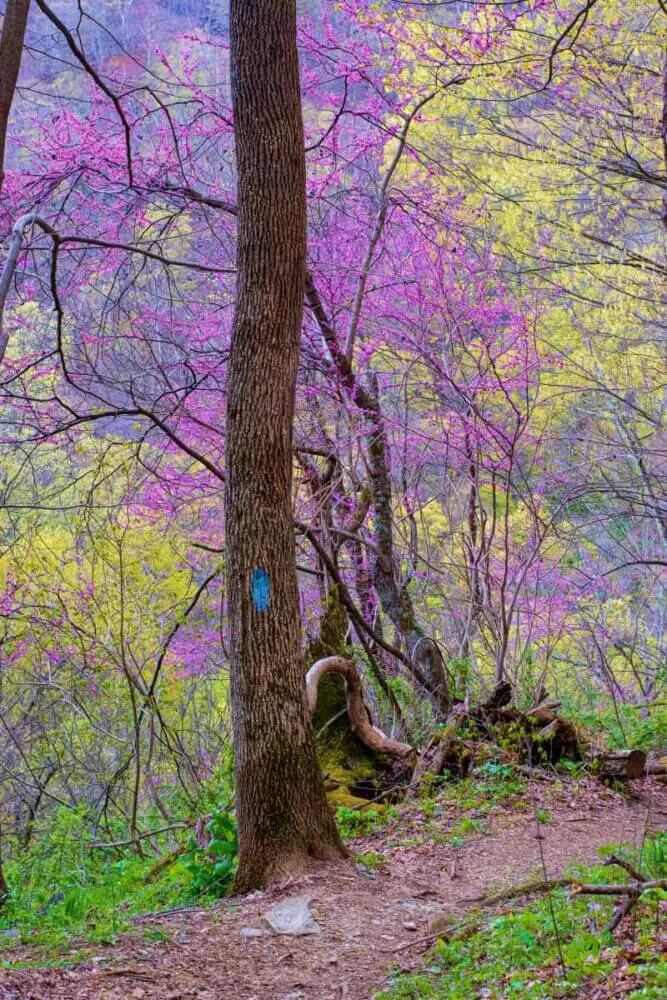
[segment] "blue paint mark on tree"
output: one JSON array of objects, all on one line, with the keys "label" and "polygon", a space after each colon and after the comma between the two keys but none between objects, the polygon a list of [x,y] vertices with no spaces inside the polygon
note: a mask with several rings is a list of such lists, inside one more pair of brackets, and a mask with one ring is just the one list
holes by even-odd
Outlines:
[{"label": "blue paint mark on tree", "polygon": [[255,568],[252,574],[251,591],[253,600],[255,607],[258,612],[267,612],[270,602],[270,583],[268,574],[263,568]]}]

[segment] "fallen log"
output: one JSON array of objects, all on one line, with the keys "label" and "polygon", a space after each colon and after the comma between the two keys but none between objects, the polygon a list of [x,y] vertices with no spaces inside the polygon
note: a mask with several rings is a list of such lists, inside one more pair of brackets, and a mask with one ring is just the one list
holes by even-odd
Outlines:
[{"label": "fallen log", "polygon": [[[562,703],[558,700],[547,696],[544,690],[540,691],[538,704],[524,711],[510,705],[512,697],[512,686],[506,681],[496,687],[492,694],[477,707],[469,709],[470,719],[486,737],[492,737],[494,728],[506,726],[514,728],[514,737],[523,748],[531,762],[547,761],[553,765],[563,757],[576,761],[581,760],[581,750],[576,729],[572,722],[558,715],[557,711]],[[517,745],[517,749],[520,754],[522,747]]]},{"label": "fallen log", "polygon": [[643,777],[646,772],[647,760],[646,755],[643,751],[634,749],[612,751],[599,754],[595,757],[594,764],[600,778],[607,779],[633,780]]},{"label": "fallen log", "polygon": [[309,670],[306,679],[307,700],[311,717],[317,709],[320,681],[329,674],[343,678],[346,712],[352,734],[370,751],[391,758],[394,762],[391,775],[392,790],[405,783],[412,767],[412,775],[406,789],[406,799],[414,801],[428,775],[439,776],[446,770],[454,777],[462,778],[467,775],[474,756],[474,744],[460,738],[458,732],[464,720],[478,729],[482,743],[492,739],[496,728],[510,725],[517,727],[514,736],[518,753],[526,752],[532,767],[542,761],[556,763],[563,755],[575,760],[581,759],[576,729],[570,721],[557,715],[558,701],[543,697],[539,704],[524,712],[508,705],[513,690],[507,681],[499,685],[488,699],[476,708],[470,708],[468,699],[453,706],[447,718],[445,727],[419,753],[412,745],[400,742],[388,736],[374,724],[369,710],[364,701],[361,679],[354,662],[340,655],[332,655],[318,660]]},{"label": "fallen log", "polygon": [[547,892],[561,888],[569,888],[572,884],[572,880],[568,878],[555,878],[551,879],[540,879],[524,883],[517,884],[489,895],[481,895],[463,898],[461,903],[477,903],[482,907],[494,906],[500,903],[518,898],[522,896]]},{"label": "fallen log", "polygon": [[[488,700],[479,710],[471,709],[470,714],[483,731],[490,732],[491,727],[506,726],[514,726],[517,733],[523,733],[522,740],[533,761],[545,760],[554,765],[563,757],[576,761],[581,760],[581,752],[576,728],[572,722],[558,715],[556,710],[561,704],[555,700],[544,701],[530,710],[524,712],[516,708],[497,704],[498,698]],[[500,700],[504,701],[505,691]]]}]

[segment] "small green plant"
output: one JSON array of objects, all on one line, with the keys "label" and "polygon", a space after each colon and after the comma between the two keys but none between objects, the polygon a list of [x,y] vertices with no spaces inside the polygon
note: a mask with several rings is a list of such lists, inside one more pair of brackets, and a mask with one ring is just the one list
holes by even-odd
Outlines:
[{"label": "small green plant", "polygon": [[375,870],[381,866],[386,860],[385,855],[381,853],[372,851],[367,851],[367,852],[355,855],[356,862],[371,870]]},{"label": "small green plant", "polygon": [[497,762],[490,759],[477,768],[476,773],[483,777],[499,779],[511,779],[514,775],[514,770],[511,764]]},{"label": "small green plant", "polygon": [[578,719],[588,732],[598,734],[601,743],[612,749],[631,747],[644,750],[650,753],[661,753],[667,745],[667,707],[660,702],[647,706],[645,712],[638,711],[636,706],[631,704],[616,703],[602,692],[590,690],[586,705],[566,696],[563,700],[562,715]]},{"label": "small green plant", "polygon": [[667,832],[662,831],[653,838],[648,840],[643,846],[640,853],[640,860],[647,873],[652,879],[662,879],[667,878]]},{"label": "small green plant", "polygon": [[454,782],[442,788],[439,794],[440,801],[450,802],[464,809],[482,810],[487,811],[522,794],[525,788],[525,781],[515,774],[511,765],[488,761],[475,769],[473,776],[465,780]]},{"label": "small green plant", "polygon": [[[400,677],[389,678],[389,685],[401,708],[403,715],[409,726],[413,739],[414,744],[419,747],[425,745],[433,734],[435,722],[432,704],[429,699],[418,696],[415,687],[406,678]],[[387,704],[381,692],[377,692],[380,703],[384,703],[389,719],[392,715],[391,706]]]},{"label": "small green plant", "polygon": [[183,859],[184,867],[191,877],[191,891],[193,895],[220,897],[228,893],[233,883],[236,870],[238,853],[238,843],[236,822],[232,813],[225,808],[218,808],[213,811],[205,829],[210,837],[205,847],[201,846],[194,835],[191,839],[189,849]]},{"label": "small green plant", "polygon": [[452,684],[454,696],[464,698],[468,694],[472,677],[470,658],[463,656],[455,656],[448,659],[446,665],[447,672]]},{"label": "small green plant", "polygon": [[143,932],[142,936],[143,940],[150,942],[167,942],[171,940],[170,934],[163,930],[159,929],[150,929]]},{"label": "small green plant", "polygon": [[385,825],[397,815],[397,810],[391,806],[379,808],[354,809],[340,805],[336,811],[336,817],[339,831],[343,840],[366,836]]},{"label": "small green plant", "polygon": [[558,763],[558,769],[563,771],[571,777],[575,778],[580,777],[585,774],[588,765],[585,761],[581,762],[565,759],[561,759]]},{"label": "small green plant", "polygon": [[462,847],[466,836],[475,833],[481,832],[484,828],[484,824],[481,820],[470,817],[463,817],[460,821],[453,826],[450,832],[449,842],[453,847]]}]

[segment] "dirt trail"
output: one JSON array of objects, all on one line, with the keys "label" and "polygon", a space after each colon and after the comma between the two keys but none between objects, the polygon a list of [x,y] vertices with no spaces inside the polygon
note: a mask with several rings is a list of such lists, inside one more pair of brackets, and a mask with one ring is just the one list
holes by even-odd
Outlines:
[{"label": "dirt trail", "polygon": [[[311,873],[263,893],[227,902],[214,911],[193,911],[141,921],[135,934],[127,935],[114,947],[100,948],[86,964],[64,970],[0,971],[0,1000],[228,1000],[365,1000],[381,989],[391,967],[415,964],[431,928],[441,919],[460,916],[472,905],[469,899],[491,889],[518,883],[542,869],[541,851],[549,876],[557,876],[572,862],[594,862],[599,848],[612,842],[640,844],[647,828],[665,829],[667,816],[667,792],[644,789],[641,799],[629,804],[614,793],[593,791],[590,785],[581,784],[556,792],[542,786],[531,788],[530,803],[548,807],[552,818],[538,832],[530,811],[498,810],[487,819],[487,833],[469,838],[461,849],[433,841],[433,825],[424,843],[410,846],[389,846],[397,831],[383,831],[355,848],[382,852],[386,860],[378,871],[360,873],[352,864]],[[272,934],[262,916],[277,900],[304,894],[312,896],[311,909],[322,933],[297,938]],[[402,819],[400,831],[403,836],[428,822],[417,813],[407,828]],[[146,931],[163,931],[170,940],[147,944]],[[261,935],[245,937],[240,931],[250,928],[265,931]],[[448,819],[445,815],[438,820],[446,831]]]}]

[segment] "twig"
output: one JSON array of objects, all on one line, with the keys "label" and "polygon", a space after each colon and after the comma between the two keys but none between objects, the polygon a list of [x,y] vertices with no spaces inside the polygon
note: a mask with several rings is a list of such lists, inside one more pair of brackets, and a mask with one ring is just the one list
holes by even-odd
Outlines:
[{"label": "twig", "polygon": [[638,897],[629,895],[621,904],[616,907],[612,918],[606,928],[609,932],[613,932],[622,921],[628,914],[636,902]]},{"label": "twig", "polygon": [[541,879],[530,882],[512,886],[491,895],[466,898],[461,902],[470,903],[478,903],[483,907],[491,906],[501,902],[513,899],[523,895],[545,892],[560,888],[567,888],[573,885],[572,879],[566,878],[555,878],[551,879]]},{"label": "twig", "polygon": [[465,931],[470,930],[474,933],[479,927],[479,921],[465,920],[449,928],[434,929],[425,936],[418,938],[414,938],[394,948],[381,949],[387,953],[398,953],[420,945],[435,943],[438,939],[451,940],[459,936]]},{"label": "twig", "polygon": [[360,811],[381,800],[391,794],[405,787],[404,783],[398,783],[386,789],[374,798],[366,801],[359,805],[351,807],[353,808],[351,809]]},{"label": "twig", "polygon": [[614,865],[620,867],[626,871],[635,882],[643,883],[648,881],[648,877],[646,876],[628,860],[621,858],[614,854],[610,854],[605,860],[603,865],[608,866]]},{"label": "twig", "polygon": [[667,889],[667,880],[644,880],[623,884],[582,884],[571,878],[555,878],[538,880],[511,887],[489,896],[472,897],[463,899],[463,903],[477,903],[484,907],[489,906],[525,895],[536,893],[549,892],[554,889],[563,888],[570,888],[574,890],[573,895],[640,895],[644,892],[656,888]]},{"label": "twig", "polygon": [[186,912],[198,911],[207,912],[200,907],[193,904],[158,911],[154,911],[142,914],[129,918],[129,923],[139,923],[157,918],[162,918]]},{"label": "twig", "polygon": [[142,834],[125,841],[109,842],[92,842],[87,845],[91,849],[113,849],[121,847],[131,846],[140,840],[146,839],[175,829],[182,829],[193,825],[193,822],[178,822],[165,827]]},{"label": "twig", "polygon": [[589,884],[581,885],[574,881],[570,882],[574,889],[574,895],[629,895],[638,897],[645,892],[654,889],[667,889],[667,879],[659,879],[649,881],[635,882],[624,884],[602,885],[597,885]]}]

